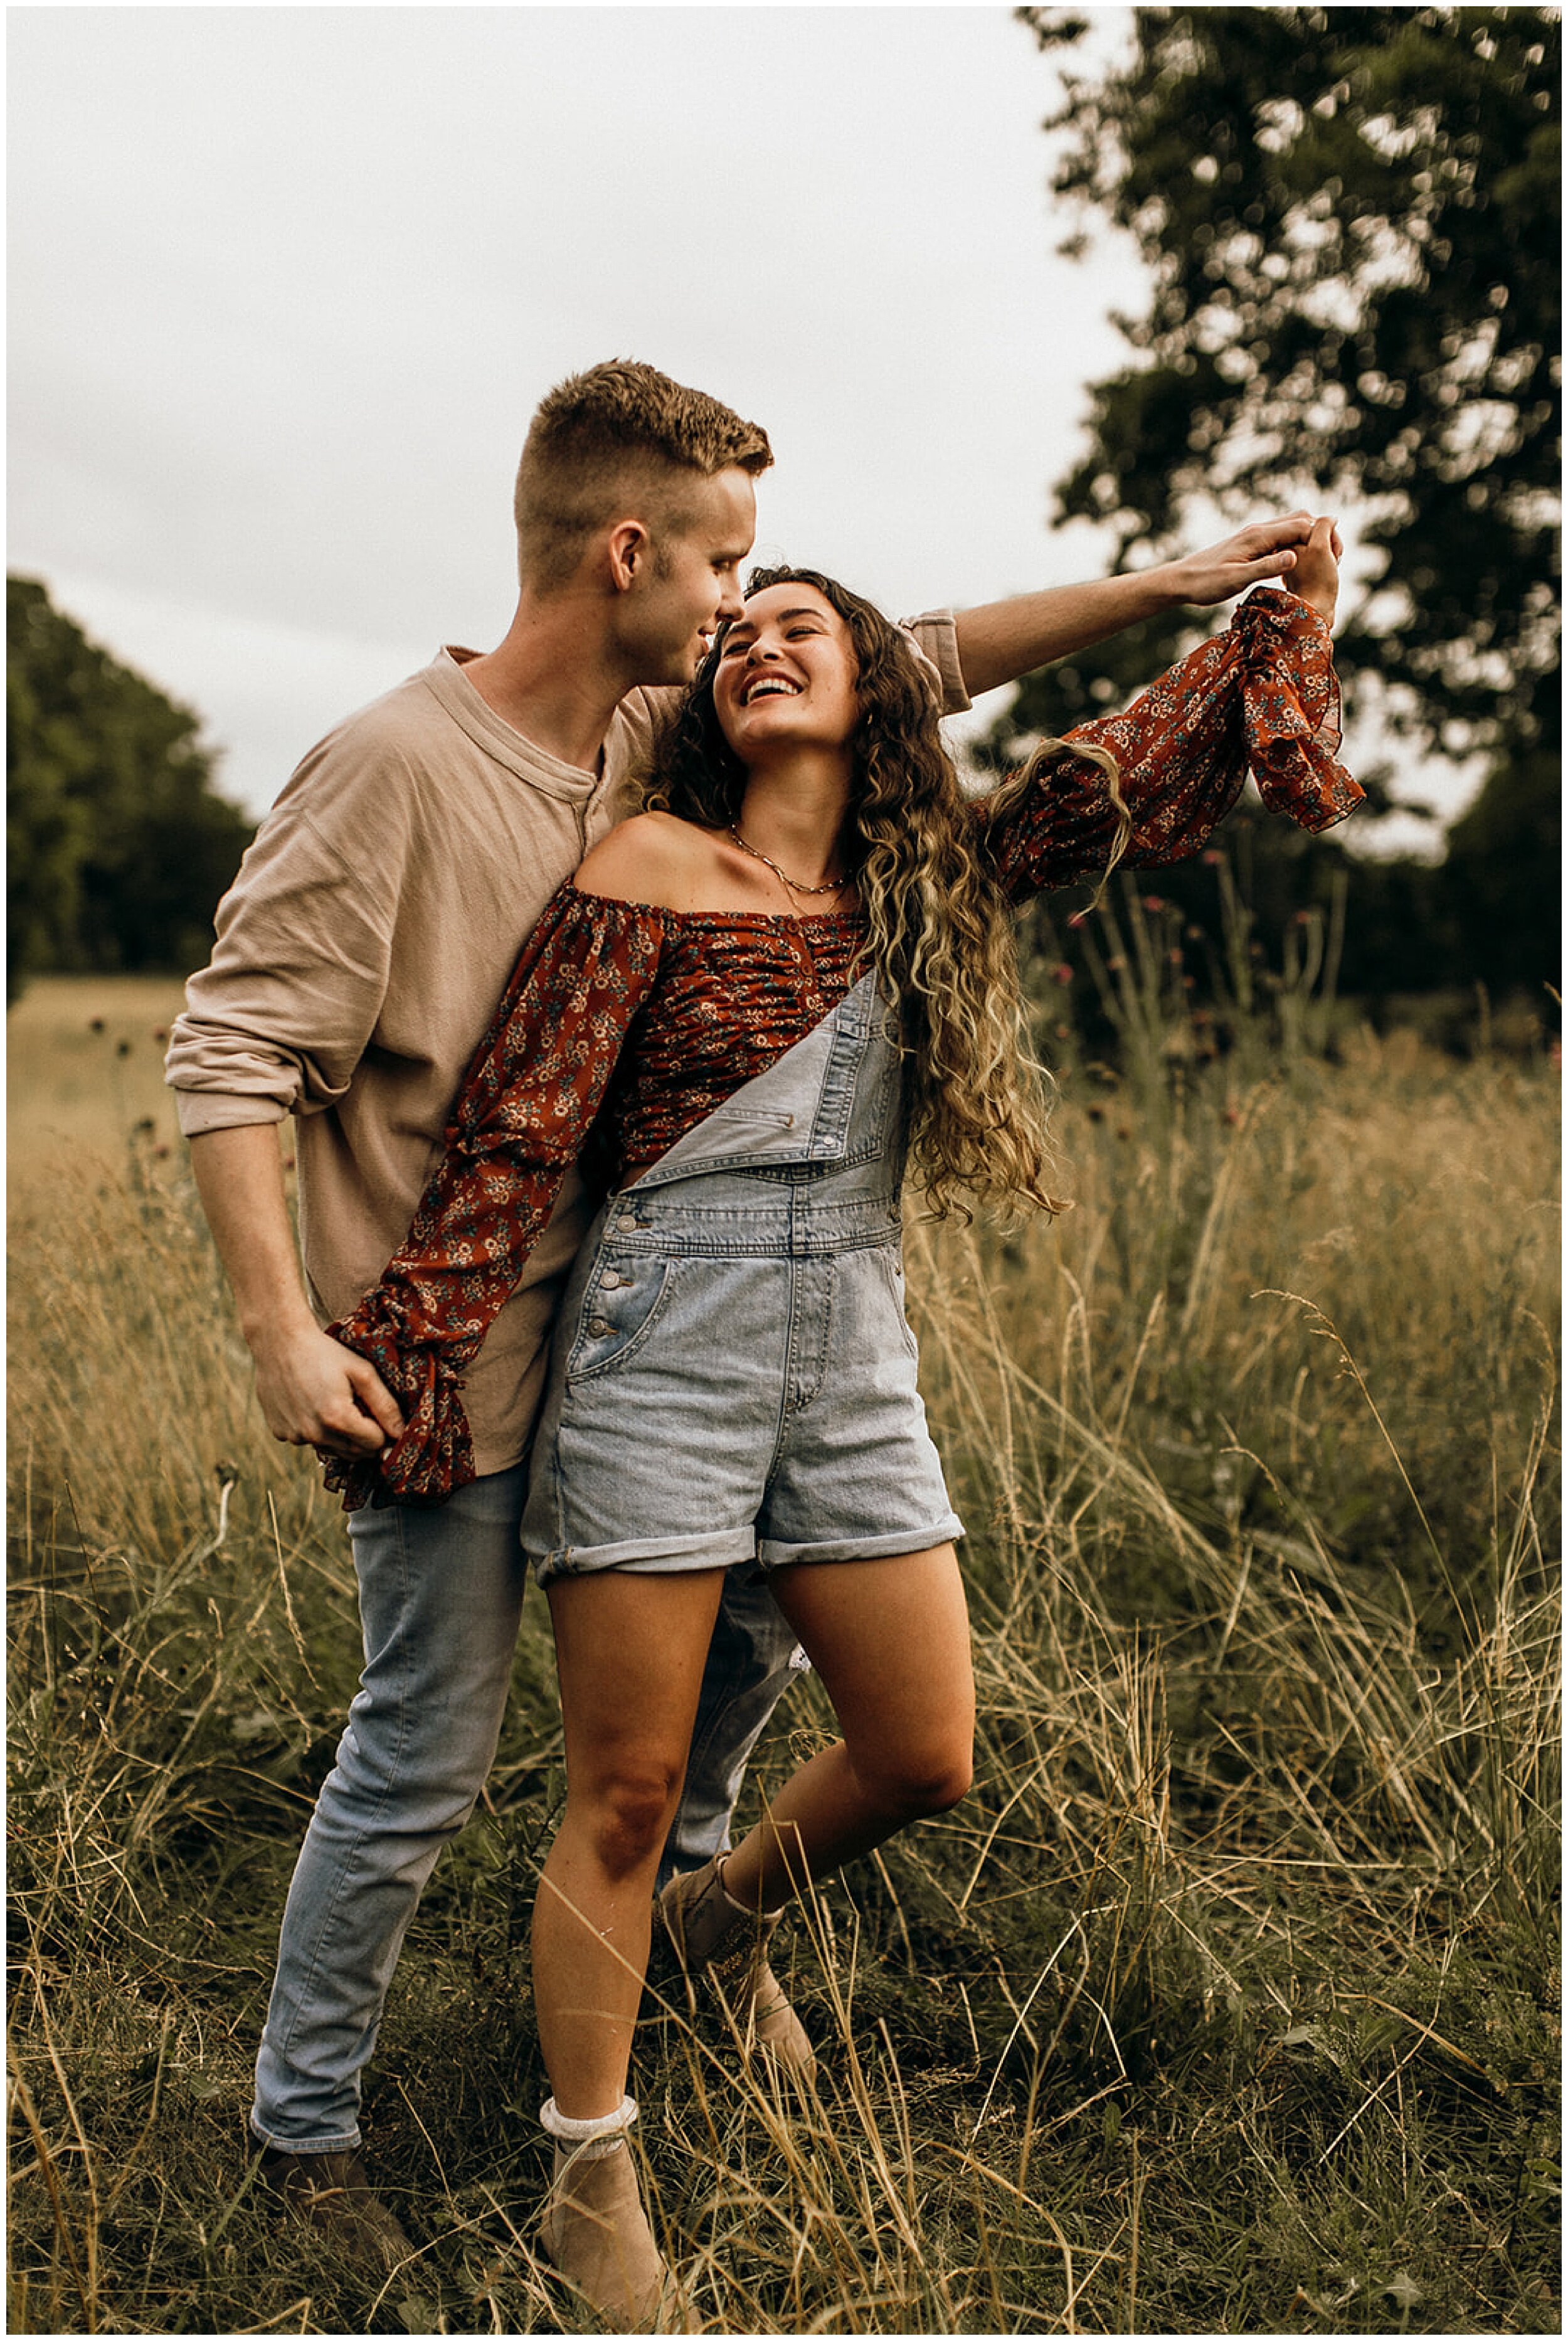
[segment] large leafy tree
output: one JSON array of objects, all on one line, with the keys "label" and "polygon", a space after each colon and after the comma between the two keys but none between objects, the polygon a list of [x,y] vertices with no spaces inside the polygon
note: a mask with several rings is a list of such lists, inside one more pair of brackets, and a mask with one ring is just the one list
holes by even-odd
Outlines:
[{"label": "large leafy tree", "polygon": [[[1349,696],[1426,753],[1488,756],[1482,804],[1452,841],[1451,862],[1484,846],[1489,880],[1473,902],[1462,869],[1445,890],[1463,972],[1530,976],[1552,923],[1558,737],[1556,576],[1560,447],[1560,28],[1554,9],[1337,7],[1136,9],[1131,55],[1093,79],[1063,64],[1064,105],[1047,128],[1067,135],[1052,185],[1058,197],[1130,232],[1152,275],[1147,314],[1116,320],[1131,348],[1125,370],[1091,386],[1088,448],[1056,487],[1057,515],[1108,524],[1123,562],[1157,557],[1192,532],[1202,503],[1235,514],[1277,508],[1310,483],[1319,509],[1353,504],[1360,542],[1382,556],[1378,573],[1343,613],[1338,657]],[[1180,619],[1149,626],[1026,684],[1002,731],[1055,730],[1122,695],[1184,645]],[[1072,49],[1085,24],[1056,9],[1020,9],[1043,46]],[[1510,862],[1516,919],[1509,940],[1493,923]],[[1085,218],[1067,249],[1087,249]]]},{"label": "large leafy tree", "polygon": [[200,742],[200,719],[89,641],[36,580],[7,578],[8,867],[7,998],[13,998],[28,974],[39,971],[182,971],[203,959],[210,945],[212,911],[238,866],[253,825],[213,788],[213,755]]},{"label": "large leafy tree", "polygon": [[[1058,512],[1110,523],[1124,556],[1162,548],[1196,497],[1250,510],[1315,482],[1326,503],[1348,497],[1371,509],[1359,534],[1386,555],[1383,577],[1350,615],[1341,652],[1353,675],[1375,675],[1393,692],[1394,716],[1440,747],[1533,740],[1554,699],[1555,538],[1560,455],[1560,31],[1554,11],[1533,8],[1206,8],[1136,10],[1134,56],[1097,84],[1065,72],[1065,105],[1049,126],[1072,136],[1053,184],[1058,197],[1102,210],[1133,235],[1153,274],[1148,314],[1119,320],[1136,355],[1125,372],[1093,386],[1089,451],[1058,485]],[[1054,10],[1020,12],[1047,44],[1077,31]]]}]

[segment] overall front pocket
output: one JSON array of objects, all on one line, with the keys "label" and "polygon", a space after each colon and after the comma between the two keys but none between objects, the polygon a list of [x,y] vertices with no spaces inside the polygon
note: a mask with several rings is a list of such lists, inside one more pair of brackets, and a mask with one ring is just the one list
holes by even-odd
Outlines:
[{"label": "overall front pocket", "polygon": [[918,1361],[918,1351],[916,1337],[908,1320],[905,1280],[899,1250],[891,1244],[877,1246],[873,1255],[894,1303],[898,1334],[910,1358]]},{"label": "overall front pocket", "polygon": [[640,1348],[659,1319],[671,1286],[673,1261],[655,1255],[606,1250],[596,1260],[580,1306],[576,1329],[566,1368],[567,1383],[580,1383],[600,1376],[627,1362]]}]

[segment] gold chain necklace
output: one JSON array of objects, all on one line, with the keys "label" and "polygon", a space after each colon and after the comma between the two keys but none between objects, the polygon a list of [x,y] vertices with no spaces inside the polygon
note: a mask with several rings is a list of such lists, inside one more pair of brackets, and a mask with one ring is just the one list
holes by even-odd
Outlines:
[{"label": "gold chain necklace", "polygon": [[841,892],[849,886],[858,873],[855,872],[849,872],[836,881],[815,886],[803,885],[792,880],[769,857],[746,840],[736,824],[731,823],[729,833],[741,850],[768,867],[789,891],[802,895],[814,896]]}]

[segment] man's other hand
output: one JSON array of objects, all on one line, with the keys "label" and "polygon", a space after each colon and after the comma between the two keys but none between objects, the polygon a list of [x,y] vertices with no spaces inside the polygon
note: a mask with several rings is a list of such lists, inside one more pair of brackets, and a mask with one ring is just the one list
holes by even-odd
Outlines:
[{"label": "man's other hand", "polygon": [[[1295,591],[1291,576],[1299,557],[1295,548],[1306,545],[1315,524],[1311,513],[1300,511],[1277,521],[1248,524],[1209,550],[1186,555],[1164,566],[1164,577],[1176,601],[1209,607],[1245,592],[1253,585],[1277,577]],[[1334,543],[1336,554],[1341,549],[1335,531]]]},{"label": "man's other hand", "polygon": [[257,1397],[272,1434],[282,1442],[314,1446],[353,1461],[375,1453],[398,1438],[405,1426],[397,1402],[367,1360],[312,1325],[256,1347]]}]

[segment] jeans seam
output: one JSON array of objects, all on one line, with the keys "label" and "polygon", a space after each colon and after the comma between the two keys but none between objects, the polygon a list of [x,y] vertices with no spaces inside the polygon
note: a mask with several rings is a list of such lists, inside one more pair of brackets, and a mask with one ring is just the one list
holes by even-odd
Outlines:
[{"label": "jeans seam", "polygon": [[[349,1883],[349,1874],[382,1817],[396,1779],[400,1777],[407,1744],[409,1699],[405,1689],[410,1659],[406,1636],[400,1637],[398,1716],[399,1719],[394,1758],[372,1807],[372,1824],[357,1827],[344,1858],[338,1865],[332,1892],[321,1924],[316,1928],[304,1989],[297,1996],[290,2021],[279,2047],[286,2057],[293,2046],[298,2023],[308,1997],[313,1994],[322,1967],[321,1943],[334,1924]],[[401,1508],[393,1507],[399,1573],[398,1589],[400,1612],[406,1611],[410,1570],[405,1522]],[[352,1702],[344,1730],[352,1729]],[[356,2077],[361,2067],[353,2067]]]},{"label": "jeans seam", "polygon": [[744,1691],[757,1689],[780,1673],[783,1677],[773,1702],[775,1708],[788,1687],[793,1655],[793,1646],[782,1667],[770,1667],[765,1674],[759,1670],[751,1678],[732,1667],[728,1678],[722,1702],[716,1701],[701,1736],[693,1736],[688,1753],[687,1780],[700,1768],[700,1758],[706,1757],[718,1737],[720,1724],[732,1713]]}]

